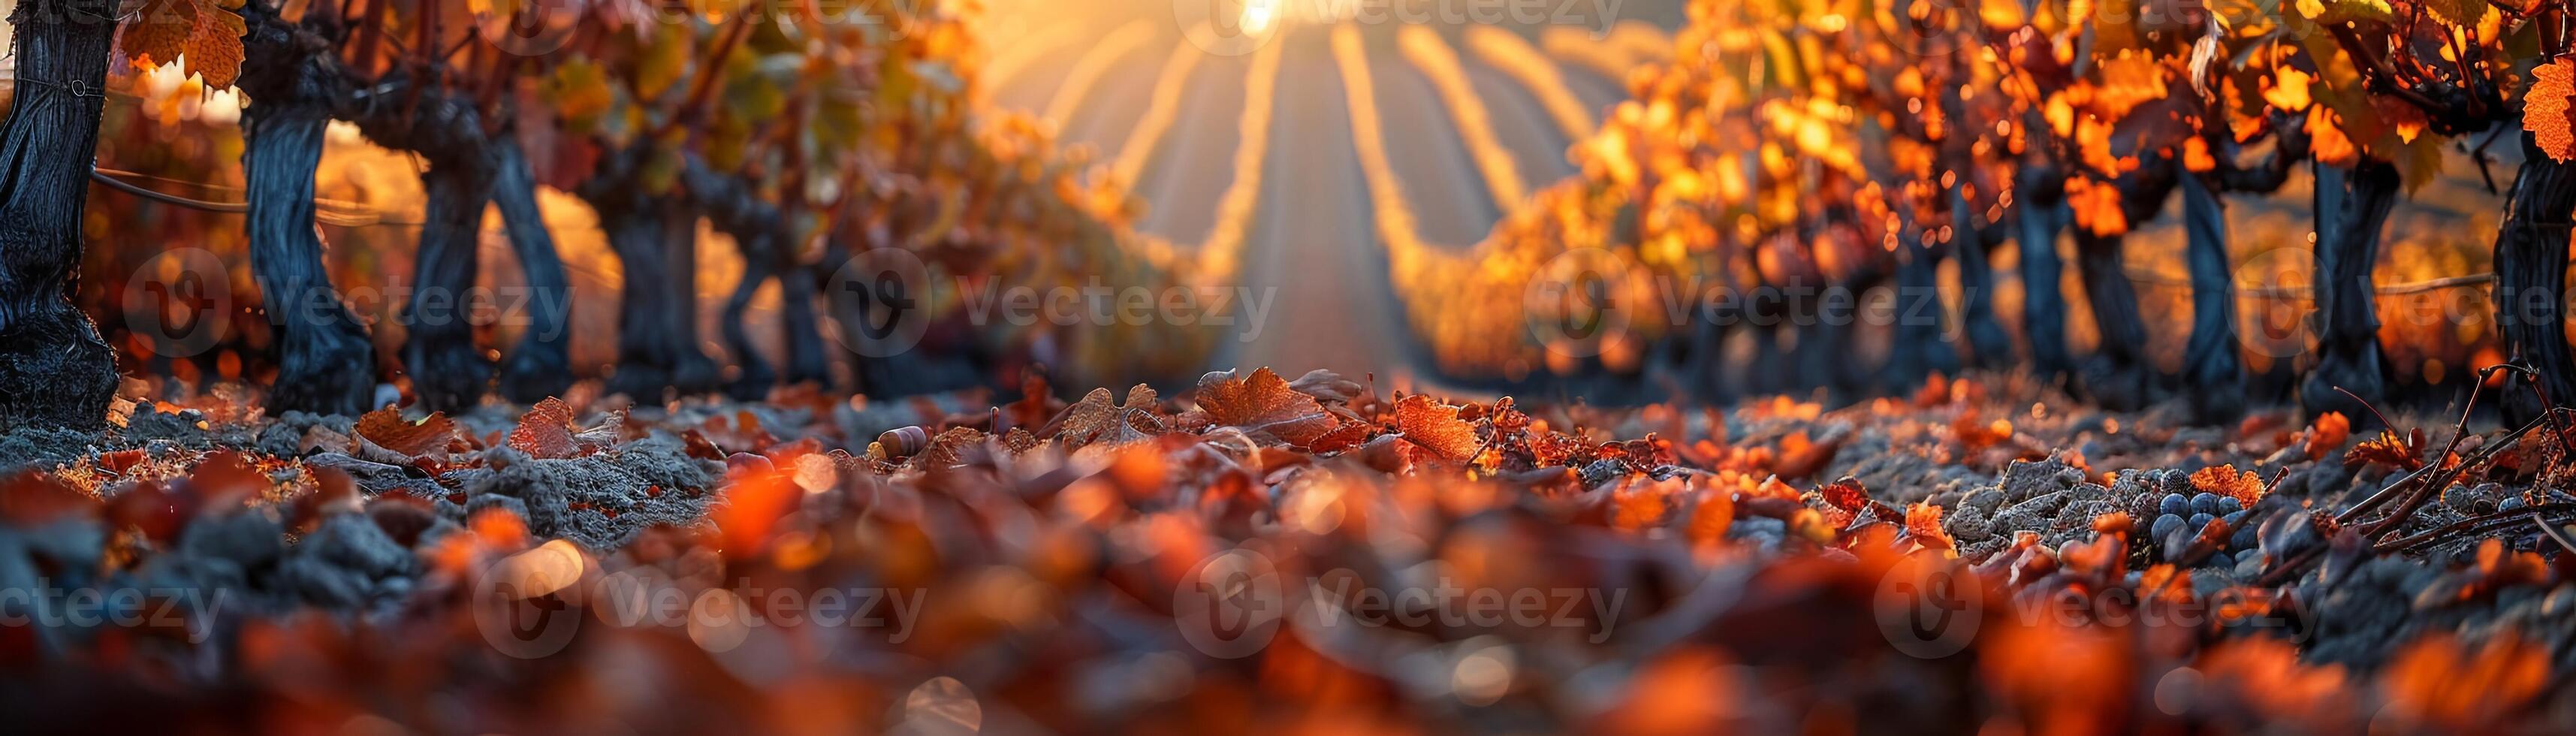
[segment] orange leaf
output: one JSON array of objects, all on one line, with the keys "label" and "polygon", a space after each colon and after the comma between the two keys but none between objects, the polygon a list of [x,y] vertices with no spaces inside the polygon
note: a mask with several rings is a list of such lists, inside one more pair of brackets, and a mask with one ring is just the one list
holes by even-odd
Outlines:
[{"label": "orange leaf", "polygon": [[508,439],[509,446],[534,458],[555,459],[573,458],[580,454],[580,445],[574,438],[574,418],[569,407],[558,399],[550,397],[533,406],[521,417],[518,425],[511,433]]},{"label": "orange leaf", "polygon": [[2205,468],[2191,475],[2190,480],[2195,488],[2205,492],[2233,497],[2249,507],[2262,498],[2267,492],[2262,479],[2253,471],[2238,471],[2231,465],[2220,465]]},{"label": "orange leaf", "polygon": [[2538,145],[2555,160],[2563,162],[2576,158],[2576,132],[2571,132],[2570,97],[2576,95],[2576,57],[2562,57],[2554,61],[2537,66],[2533,71],[2534,82],[2526,94],[2523,127],[2532,133]]},{"label": "orange leaf", "polygon": [[2348,418],[2339,412],[2328,412],[2315,419],[2302,444],[2303,453],[2311,460],[2320,459],[2339,448],[2349,439],[2350,423]]},{"label": "orange leaf", "polygon": [[1396,402],[1395,423],[1398,432],[1407,440],[1453,462],[1468,460],[1480,445],[1472,424],[1457,418],[1458,407],[1450,406],[1424,395],[1414,393]]},{"label": "orange leaf", "polygon": [[1095,443],[1124,444],[1164,433],[1166,429],[1161,417],[1151,412],[1159,400],[1157,392],[1149,386],[1138,384],[1130,389],[1124,405],[1115,404],[1109,391],[1104,388],[1094,389],[1081,400],[1066,409],[1057,439],[1069,448],[1076,448]]},{"label": "orange leaf", "polygon": [[1311,396],[1294,390],[1289,383],[1265,366],[1247,378],[1237,379],[1228,372],[1209,373],[1200,380],[1198,404],[1217,425],[1238,427],[1249,433],[1266,434],[1288,444],[1303,446],[1334,430],[1338,422]]},{"label": "orange leaf", "polygon": [[458,436],[455,422],[442,414],[434,413],[416,423],[403,419],[397,409],[387,408],[371,412],[361,417],[353,431],[357,437],[385,450],[413,459],[435,454],[443,454]]}]

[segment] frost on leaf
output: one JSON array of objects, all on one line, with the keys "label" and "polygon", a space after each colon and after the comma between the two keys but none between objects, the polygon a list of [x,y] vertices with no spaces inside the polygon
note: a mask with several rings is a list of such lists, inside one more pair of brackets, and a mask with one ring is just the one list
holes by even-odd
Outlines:
[{"label": "frost on leaf", "polygon": [[2537,66],[2533,71],[2534,82],[2526,95],[2523,128],[2534,135],[2535,142],[2554,160],[2564,162],[2576,158],[2576,132],[2571,132],[2570,97],[2576,95],[2576,57],[2561,57],[2555,61]]},{"label": "frost on leaf", "polygon": [[1199,388],[1198,403],[1216,425],[1236,427],[1250,434],[1269,436],[1291,445],[1305,446],[1335,429],[1338,421],[1313,397],[1297,391],[1268,368],[1261,368],[1247,378],[1237,379],[1226,373],[1212,373],[1202,379]]},{"label": "frost on leaf", "polygon": [[558,399],[548,398],[533,406],[522,416],[518,425],[511,433],[508,439],[509,446],[534,458],[547,459],[561,459],[579,456],[581,447],[574,437],[573,417],[570,408]]},{"label": "frost on leaf", "polygon": [[1416,394],[1399,399],[1395,408],[1395,426],[1406,440],[1444,459],[1455,462],[1468,460],[1480,445],[1472,424],[1458,418],[1459,407],[1450,406],[1424,395]]},{"label": "frost on leaf", "polygon": [[1140,440],[1164,433],[1166,429],[1161,418],[1151,411],[1159,399],[1157,392],[1149,386],[1139,384],[1131,388],[1123,405],[1113,403],[1112,396],[1107,389],[1095,389],[1065,411],[1058,437],[1066,448],[1078,448],[1092,444],[1121,444]]}]

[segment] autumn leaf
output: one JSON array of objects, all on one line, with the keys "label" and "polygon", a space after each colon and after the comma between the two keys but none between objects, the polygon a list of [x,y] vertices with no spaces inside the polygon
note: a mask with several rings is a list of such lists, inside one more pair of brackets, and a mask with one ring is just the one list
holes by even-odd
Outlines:
[{"label": "autumn leaf", "polygon": [[950,468],[964,463],[964,451],[971,447],[983,443],[988,436],[980,430],[970,427],[959,426],[949,428],[930,440],[928,445],[913,461],[914,467],[929,468]]},{"label": "autumn leaf", "polygon": [[2205,467],[2189,476],[2193,487],[2201,491],[2235,498],[2249,507],[2262,498],[2267,492],[2261,477],[2252,471],[2238,471],[2232,464]]},{"label": "autumn leaf", "polygon": [[2311,138],[2311,154],[2318,162],[2333,166],[2349,166],[2359,160],[2359,150],[2339,122],[2336,116],[2326,106],[2314,106],[2309,109],[2308,128]]},{"label": "autumn leaf", "polygon": [[2262,98],[2272,106],[2286,112],[2303,112],[2313,103],[2309,88],[2312,76],[2293,67],[2283,66],[2276,70],[2269,87],[2262,91]]},{"label": "autumn leaf", "polygon": [[1124,405],[1116,404],[1106,388],[1096,388],[1067,410],[1062,418],[1057,438],[1065,447],[1075,449],[1097,443],[1116,445],[1140,440],[1164,433],[1167,429],[1161,419],[1151,411],[1159,400],[1158,392],[1148,386],[1139,383],[1130,389]]},{"label": "autumn leaf", "polygon": [[2383,430],[2378,437],[2362,442],[2346,454],[2346,464],[2352,464],[2367,462],[2402,468],[2410,471],[2424,467],[2424,450],[2420,428],[2403,439],[2392,430]]},{"label": "autumn leaf", "polygon": [[1906,508],[1904,526],[1917,542],[1925,546],[1947,549],[1955,548],[1955,542],[1941,525],[1942,507],[1930,504],[1912,504]]},{"label": "autumn leaf", "polygon": [[1458,419],[1458,407],[1450,406],[1423,394],[1413,394],[1400,399],[1395,406],[1395,427],[1404,439],[1452,462],[1466,461],[1475,453],[1480,445],[1472,423]]},{"label": "autumn leaf", "polygon": [[555,459],[575,457],[580,453],[580,446],[574,439],[573,417],[570,408],[559,400],[550,397],[533,406],[520,419],[519,423],[506,441],[509,446],[534,458]]},{"label": "autumn leaf", "polygon": [[2321,459],[2342,446],[2349,439],[2350,423],[2348,418],[2339,412],[2327,412],[2316,418],[2302,441],[2302,451],[2310,460]]},{"label": "autumn leaf", "polygon": [[2510,631],[2494,636],[2472,651],[2447,632],[2430,634],[2404,647],[2381,675],[2382,694],[2395,715],[2443,730],[2480,731],[2543,692],[2550,681],[2549,649],[2544,646],[2527,644]]},{"label": "autumn leaf", "polygon": [[1235,379],[1230,372],[1211,373],[1201,379],[1197,402],[1216,425],[1236,427],[1252,434],[1268,436],[1291,445],[1304,446],[1335,429],[1338,423],[1312,396],[1297,391],[1266,366],[1256,371],[1248,378]]},{"label": "autumn leaf", "polygon": [[2534,68],[2532,86],[2526,94],[2523,127],[2534,135],[2536,143],[2555,160],[2561,162],[2576,160],[2576,132],[2571,132],[2570,97],[2576,95],[2576,56],[2567,56]]},{"label": "autumn leaf", "polygon": [[396,408],[385,408],[363,415],[355,425],[354,434],[359,441],[362,454],[374,454],[371,449],[393,454],[403,464],[435,454],[444,454],[458,437],[455,421],[435,412],[417,423],[404,419]]},{"label": "autumn leaf", "polygon": [[119,34],[118,43],[125,53],[141,63],[160,65],[185,60],[185,72],[201,75],[207,88],[226,89],[236,84],[245,53],[241,38],[247,31],[246,21],[234,11],[241,9],[244,0],[146,0]]}]

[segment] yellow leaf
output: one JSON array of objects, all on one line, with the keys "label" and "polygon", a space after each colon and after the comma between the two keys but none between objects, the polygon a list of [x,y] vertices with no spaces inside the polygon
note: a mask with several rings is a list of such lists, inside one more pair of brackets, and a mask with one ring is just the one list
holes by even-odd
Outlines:
[{"label": "yellow leaf", "polygon": [[2305,111],[2313,102],[2309,88],[2312,76],[2295,68],[2284,66],[2278,69],[2269,87],[2262,92],[2263,99],[2277,109],[2290,112]]}]

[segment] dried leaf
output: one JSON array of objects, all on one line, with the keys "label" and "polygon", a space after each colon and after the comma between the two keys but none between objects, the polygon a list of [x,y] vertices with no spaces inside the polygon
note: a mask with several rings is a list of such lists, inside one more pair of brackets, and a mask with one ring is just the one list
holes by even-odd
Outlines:
[{"label": "dried leaf", "polygon": [[1397,402],[1395,410],[1395,427],[1404,439],[1446,460],[1459,463],[1470,459],[1481,444],[1471,423],[1458,419],[1459,407],[1450,406],[1421,393],[1405,397]]},{"label": "dried leaf", "polygon": [[1338,420],[1325,411],[1314,397],[1295,391],[1290,384],[1265,367],[1254,372],[1249,378],[1237,379],[1228,374],[1212,373],[1202,378],[1198,391],[1198,403],[1216,425],[1237,427],[1249,434],[1266,435],[1291,445],[1304,446],[1337,428]]},{"label": "dried leaf", "polygon": [[523,414],[507,441],[507,445],[534,458],[547,459],[560,459],[576,457],[581,454],[580,444],[574,437],[574,418],[570,408],[558,399],[550,397],[539,402]]},{"label": "dried leaf", "polygon": [[2532,133],[2538,146],[2557,162],[2576,160],[2576,131],[2571,131],[2570,98],[2576,96],[2576,56],[2563,56],[2553,61],[2539,65],[2533,69],[2533,82],[2524,99],[2524,129]]},{"label": "dried leaf", "polygon": [[2412,431],[2408,437],[2402,438],[2392,430],[2383,430],[2378,437],[2362,442],[2346,454],[2346,464],[2367,462],[2381,464],[2412,471],[2424,466],[2424,450],[2421,429]]},{"label": "dried leaf", "polygon": [[2238,471],[2231,465],[2219,465],[2201,469],[2190,476],[2191,484],[2200,491],[2234,497],[2249,508],[2268,492],[2261,477],[2252,471]]},{"label": "dried leaf", "polygon": [[395,464],[405,464],[434,455],[443,456],[460,436],[454,421],[436,412],[418,422],[404,420],[397,409],[387,408],[363,415],[354,428],[355,438],[362,443],[361,450],[380,449],[393,455]]},{"label": "dried leaf", "polygon": [[2302,440],[2302,452],[2311,460],[2322,459],[2339,448],[2350,438],[2350,420],[2339,412],[2327,412],[2315,419]]},{"label": "dried leaf", "polygon": [[1108,389],[1095,389],[1074,405],[1067,407],[1056,439],[1070,450],[1094,444],[1123,444],[1153,437],[1168,431],[1162,419],[1151,411],[1158,403],[1158,393],[1149,386],[1139,384],[1131,388],[1124,405],[1114,404]]}]

